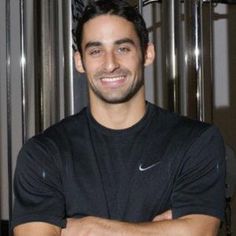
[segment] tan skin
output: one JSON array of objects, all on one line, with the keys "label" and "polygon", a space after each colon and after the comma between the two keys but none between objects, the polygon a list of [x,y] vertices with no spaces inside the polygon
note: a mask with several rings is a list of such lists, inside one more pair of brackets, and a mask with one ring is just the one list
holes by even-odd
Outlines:
[{"label": "tan skin", "polygon": [[[124,129],[130,127],[139,121],[145,115],[145,98],[144,87],[142,83],[143,79],[143,67],[153,63],[155,55],[153,45],[149,43],[143,63],[139,39],[132,24],[121,17],[109,15],[104,15],[93,18],[85,24],[82,45],[83,57],[77,52],[75,55],[75,61],[76,67],[79,72],[86,72],[89,84],[89,92],[91,111],[94,118],[101,124],[106,127],[114,129]],[[155,217],[152,222],[140,223],[129,223],[99,218],[90,216],[79,219],[68,219],[66,228],[62,230],[58,227],[50,224],[39,222],[35,222],[19,225],[14,230],[14,236],[109,236],[151,236],[149,235],[172,236],[212,236],[217,235],[217,231],[220,223],[217,218],[205,215],[188,215],[173,220],[171,210]],[[138,88],[130,99],[125,99],[127,94],[131,92],[133,88]]]}]

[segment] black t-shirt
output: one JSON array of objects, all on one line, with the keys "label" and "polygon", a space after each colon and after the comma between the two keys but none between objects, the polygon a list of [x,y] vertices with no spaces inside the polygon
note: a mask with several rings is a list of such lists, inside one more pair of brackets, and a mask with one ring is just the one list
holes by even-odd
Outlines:
[{"label": "black t-shirt", "polygon": [[28,222],[37,221],[46,222],[64,227],[67,217],[95,216],[132,222],[152,221],[153,217],[171,208],[174,218],[189,214],[204,214],[214,216],[222,219],[224,215],[224,182],[225,168],[223,140],[216,127],[200,122],[188,119],[162,109],[148,103],[146,114],[138,123],[128,129],[120,130],[113,130],[102,126],[93,119],[88,108],[83,109],[79,114],[67,118],[38,135],[30,139],[24,146],[19,155],[16,168],[14,185],[15,193],[15,202],[12,226]]}]

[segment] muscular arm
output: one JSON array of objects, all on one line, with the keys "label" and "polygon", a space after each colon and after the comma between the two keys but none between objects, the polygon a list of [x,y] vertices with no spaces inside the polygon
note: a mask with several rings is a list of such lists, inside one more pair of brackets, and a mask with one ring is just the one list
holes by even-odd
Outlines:
[{"label": "muscular arm", "polygon": [[155,236],[190,236],[188,235],[197,236],[216,236],[218,230],[219,224],[219,220],[214,217],[203,215],[189,215],[173,220],[163,220],[155,218],[153,222],[141,223],[129,223],[111,220],[104,219],[93,217],[87,217],[80,219],[69,219],[66,229],[62,230],[62,236],[134,236]]},{"label": "muscular arm", "polygon": [[27,223],[19,225],[14,228],[14,236],[60,236],[61,234],[61,228],[57,226],[51,224],[40,222],[30,222],[32,223]]},{"label": "muscular arm", "polygon": [[86,217],[79,219],[68,219],[66,228],[61,231],[61,228],[54,225],[41,222],[33,222],[20,225],[14,228],[14,236],[122,236],[155,236],[186,236],[192,235],[193,236],[216,236],[220,222],[217,218],[204,215],[188,215],[175,220],[172,220],[171,210],[155,217],[152,222],[140,223],[129,223],[93,217]]}]

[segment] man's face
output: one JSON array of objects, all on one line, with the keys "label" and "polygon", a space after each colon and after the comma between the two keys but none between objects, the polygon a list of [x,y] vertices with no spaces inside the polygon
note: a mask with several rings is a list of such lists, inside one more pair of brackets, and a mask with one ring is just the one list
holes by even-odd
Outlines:
[{"label": "man's face", "polygon": [[108,103],[121,103],[126,101],[133,97],[140,89],[143,85],[143,62],[139,39],[132,23],[121,17],[112,15],[102,15],[92,19],[85,23],[83,32],[82,49],[82,64],[81,62],[82,71],[86,72],[89,85],[90,98],[92,96],[103,100]]}]

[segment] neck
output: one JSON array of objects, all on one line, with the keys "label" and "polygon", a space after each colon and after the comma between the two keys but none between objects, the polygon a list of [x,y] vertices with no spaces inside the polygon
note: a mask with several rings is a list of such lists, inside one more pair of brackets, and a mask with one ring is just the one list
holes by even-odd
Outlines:
[{"label": "neck", "polygon": [[132,126],[142,119],[145,114],[146,110],[146,104],[144,96],[144,90],[140,90],[133,98],[126,102],[117,104],[110,104],[101,100],[96,97],[90,96],[90,103],[91,113],[97,122],[106,127],[112,129],[124,129],[128,128]]}]

